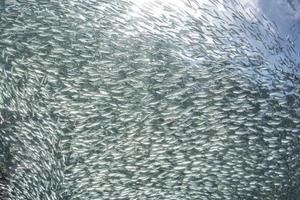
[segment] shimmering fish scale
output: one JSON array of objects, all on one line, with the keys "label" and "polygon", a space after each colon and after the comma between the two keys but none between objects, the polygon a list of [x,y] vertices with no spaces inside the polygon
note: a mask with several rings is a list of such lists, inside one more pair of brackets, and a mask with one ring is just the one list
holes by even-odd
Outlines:
[{"label": "shimmering fish scale", "polygon": [[[296,73],[297,65],[284,48],[290,48],[289,54],[293,53],[289,43],[279,36],[274,25],[263,18],[245,10],[241,3],[232,0],[234,7],[219,0],[183,0],[181,5],[156,0],[140,3],[130,0],[113,1],[95,0],[40,1],[30,0],[18,1],[6,1],[5,10],[0,13],[0,173],[0,199],[14,200],[71,199],[235,199],[297,199],[300,176],[299,147],[300,119],[299,80]],[[256,18],[257,22],[249,21],[249,17]]]}]

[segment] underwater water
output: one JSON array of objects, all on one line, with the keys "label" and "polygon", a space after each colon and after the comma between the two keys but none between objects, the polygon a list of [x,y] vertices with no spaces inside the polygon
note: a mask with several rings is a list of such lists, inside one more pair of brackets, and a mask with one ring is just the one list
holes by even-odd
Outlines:
[{"label": "underwater water", "polygon": [[17,0],[1,0],[0,8],[0,200],[82,200],[125,199],[242,200],[246,199],[271,200],[298,200],[300,192],[300,67],[297,37],[292,37],[291,27],[272,22],[273,13],[268,14],[263,6],[250,9],[244,1],[232,0],[85,0]]}]

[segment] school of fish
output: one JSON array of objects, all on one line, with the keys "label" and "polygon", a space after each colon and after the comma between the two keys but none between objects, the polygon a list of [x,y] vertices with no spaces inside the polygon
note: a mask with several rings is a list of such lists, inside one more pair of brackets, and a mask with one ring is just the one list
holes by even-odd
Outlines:
[{"label": "school of fish", "polygon": [[237,0],[232,0],[230,5],[220,0],[142,1],[122,0],[6,0],[0,10],[0,200],[7,200],[144,200],[299,200],[300,194],[300,64],[294,59],[298,54],[290,40],[277,34],[276,25],[244,8]]}]

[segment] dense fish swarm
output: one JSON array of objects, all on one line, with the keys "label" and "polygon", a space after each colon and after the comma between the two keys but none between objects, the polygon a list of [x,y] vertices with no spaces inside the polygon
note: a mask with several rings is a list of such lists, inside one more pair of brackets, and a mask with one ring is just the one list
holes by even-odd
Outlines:
[{"label": "dense fish swarm", "polygon": [[291,42],[277,34],[276,26],[234,1],[230,5],[218,0],[147,1],[115,0],[20,0],[4,2],[0,15],[0,191],[0,199],[11,200],[91,200],[112,199],[225,200],[295,200],[300,196],[300,91],[299,64],[293,59],[297,53]]}]

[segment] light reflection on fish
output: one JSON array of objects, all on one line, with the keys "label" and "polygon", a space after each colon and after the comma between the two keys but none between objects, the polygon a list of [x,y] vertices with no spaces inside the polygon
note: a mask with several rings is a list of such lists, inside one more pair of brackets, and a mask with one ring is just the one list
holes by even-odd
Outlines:
[{"label": "light reflection on fish", "polygon": [[[299,155],[300,109],[298,65],[292,59],[296,53],[291,44],[278,35],[275,26],[261,17],[247,11],[236,1],[233,8],[220,0],[207,0],[205,5],[201,0],[182,1],[180,10],[176,4],[162,3],[158,0],[136,7],[133,1],[75,1],[26,1],[7,1],[5,6],[10,8],[0,13],[0,65],[1,69],[0,84],[0,150],[8,151],[11,156],[4,159],[2,151],[0,161],[5,164],[7,180],[0,181],[1,198],[9,200],[72,199],[259,199],[295,199],[299,193],[300,167]],[[256,21],[249,21],[249,17],[255,17]]]}]

